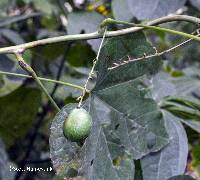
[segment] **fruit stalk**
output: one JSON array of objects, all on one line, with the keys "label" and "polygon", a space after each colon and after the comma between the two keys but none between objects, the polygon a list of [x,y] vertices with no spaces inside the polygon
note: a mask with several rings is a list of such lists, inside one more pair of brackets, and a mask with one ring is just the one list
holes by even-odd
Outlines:
[{"label": "fruit stalk", "polygon": [[167,32],[175,35],[179,35],[187,38],[191,38],[189,39],[200,41],[200,37],[198,36],[197,36],[183,32],[174,30],[172,29],[165,28],[157,26],[149,25],[139,24],[131,23],[123,21],[116,20],[109,18],[105,19],[100,25],[100,28],[104,28],[103,27],[108,25],[111,24],[122,24],[131,26],[136,27],[141,27],[145,29],[150,29],[163,32]]},{"label": "fruit stalk", "polygon": [[78,106],[80,108],[82,104],[82,102],[85,96],[88,91],[87,87],[90,79],[91,79],[94,73],[94,70],[97,62],[99,58],[100,53],[103,43],[104,42],[107,30],[107,28],[105,28],[102,40],[100,44],[96,58],[93,60],[93,65],[88,77],[84,86],[84,88],[82,92],[82,94],[79,98],[80,100]]},{"label": "fruit stalk", "polygon": [[[98,32],[96,30],[96,32],[85,34],[67,35],[49,38],[39,40],[30,42],[23,44],[7,47],[0,48],[0,54],[4,54],[11,53],[11,54],[15,53],[15,51],[19,49],[23,49],[25,50],[39,46],[56,43],[60,42],[69,41],[84,40],[101,38],[102,36],[103,35]],[[200,25],[200,18],[184,15],[173,15],[171,16],[167,16],[156,19],[148,22],[147,24],[152,26],[153,25],[163,24],[164,23],[176,21],[183,21],[193,23],[198,25],[199,23]],[[115,31],[110,31],[106,33],[106,37],[112,37],[119,36],[136,32],[140,31],[144,29],[144,27],[130,27],[132,28],[128,28]],[[185,34],[178,34],[183,36],[187,35],[185,36],[189,35],[187,33]],[[104,20],[102,24],[107,21],[106,20],[108,19]],[[198,38],[199,41],[200,39],[200,38],[196,37]],[[106,26],[105,23],[104,26]]]}]

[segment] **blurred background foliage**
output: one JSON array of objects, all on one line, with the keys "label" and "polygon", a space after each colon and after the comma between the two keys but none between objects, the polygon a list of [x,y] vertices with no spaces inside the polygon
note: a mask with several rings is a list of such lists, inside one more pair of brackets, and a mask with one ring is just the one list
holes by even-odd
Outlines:
[{"label": "blurred background foliage", "polygon": [[[4,47],[23,43],[50,37],[68,34],[90,33],[96,31],[100,22],[107,17],[112,17],[116,19],[137,22],[160,17],[171,13],[182,14],[186,14],[199,17],[200,13],[200,0],[179,0],[171,1],[163,12],[159,12],[161,8],[167,5],[161,3],[161,7],[154,8],[156,12],[150,12],[151,8],[150,5],[143,6],[147,0],[138,1],[133,0],[58,0],[0,0],[0,47]],[[5,168],[5,164],[12,162],[13,166],[19,167],[23,168],[27,166],[36,167],[52,167],[49,155],[49,129],[51,121],[56,113],[48,100],[38,88],[32,79],[28,79],[4,75],[0,74],[0,158],[4,157],[0,163],[0,179],[36,179],[49,179],[56,178],[53,171],[49,172],[22,172],[10,173],[8,168]],[[38,47],[26,51],[24,58],[32,66],[39,76],[69,82],[83,86],[89,72],[99,44],[100,40],[89,40],[87,41],[77,41],[60,43]],[[162,75],[173,81],[178,92],[187,94],[188,99],[200,102],[200,96],[199,92],[200,82],[200,59],[199,42],[192,41],[171,53],[166,54],[162,57],[165,62],[163,69]],[[200,135],[190,128],[186,127],[190,145],[190,156],[188,160],[188,165],[187,174],[193,174],[200,173]],[[80,96],[80,90],[50,83],[44,83],[45,86],[56,101],[60,107],[72,102],[77,102],[76,98]],[[150,31],[145,33],[154,46],[160,51],[167,49],[181,42],[186,39],[179,36],[173,36],[168,34]],[[26,74],[16,63],[13,56],[9,55],[0,55],[0,71],[12,72]],[[190,33],[194,31],[196,27],[190,24],[182,22],[174,22],[162,26]],[[123,27],[112,26],[113,30],[118,29]]]}]

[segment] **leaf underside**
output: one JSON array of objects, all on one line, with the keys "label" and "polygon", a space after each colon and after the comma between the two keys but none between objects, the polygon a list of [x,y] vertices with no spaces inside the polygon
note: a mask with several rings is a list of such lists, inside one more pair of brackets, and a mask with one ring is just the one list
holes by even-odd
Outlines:
[{"label": "leaf underside", "polygon": [[154,180],[166,179],[176,175],[184,174],[185,169],[187,162],[188,149],[188,145],[187,136],[183,127],[179,119],[174,117],[174,116],[164,111],[164,115],[166,123],[166,127],[168,131],[170,142],[168,145],[158,152],[149,154],[143,158],[142,157],[141,164],[143,172],[143,179]]}]

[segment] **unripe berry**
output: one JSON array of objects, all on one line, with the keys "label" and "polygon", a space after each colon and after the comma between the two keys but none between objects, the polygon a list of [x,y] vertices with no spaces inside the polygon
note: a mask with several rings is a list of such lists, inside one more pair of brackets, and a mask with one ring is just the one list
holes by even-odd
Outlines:
[{"label": "unripe berry", "polygon": [[83,140],[88,137],[89,134],[92,126],[92,119],[90,115],[85,109],[81,108],[75,108],[77,109],[73,109],[69,114],[68,118],[65,120],[63,128],[63,132],[65,137],[69,140],[73,142],[79,142]]}]

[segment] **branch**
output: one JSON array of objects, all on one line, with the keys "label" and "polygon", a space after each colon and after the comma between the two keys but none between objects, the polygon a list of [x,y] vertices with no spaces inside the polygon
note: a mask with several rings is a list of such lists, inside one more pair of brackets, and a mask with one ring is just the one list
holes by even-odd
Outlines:
[{"label": "branch", "polygon": [[[58,42],[71,41],[82,40],[95,39],[103,37],[103,34],[96,31],[96,32],[86,34],[68,35],[50,38],[39,40],[23,44],[19,45],[2,48],[0,48],[0,54],[13,53],[20,49],[24,50],[38,46],[49,44],[58,43]],[[178,21],[185,21],[196,24],[200,24],[200,19],[195,17],[184,15],[172,15],[170,16],[162,17],[152,21],[148,22],[147,25],[148,26],[156,25],[165,23],[169,22]],[[133,27],[124,29],[120,30],[114,31],[109,31],[107,32],[105,37],[112,37],[119,36],[132,33],[135,32],[140,31],[144,29],[144,27]],[[180,35],[187,36],[190,34],[184,33],[183,35],[183,33]],[[199,36],[196,40],[200,40]]]},{"label": "branch", "polygon": [[[37,78],[42,81],[54,83],[70,87],[75,88],[81,90],[85,89],[84,88],[78,85],[65,82],[56,80],[50,79],[39,77]],[[8,75],[20,77],[25,78],[33,78],[32,76],[18,73],[14,73],[2,71],[0,71],[0,74],[4,75]]]},{"label": "branch", "polygon": [[19,64],[22,68],[23,69],[30,74],[41,89],[46,95],[57,110],[58,111],[60,111],[60,109],[55,102],[52,97],[51,97],[46,89],[38,78],[35,72],[24,60],[22,56],[19,52],[15,52],[15,55],[17,59]]},{"label": "branch", "polygon": [[122,24],[131,26],[136,27],[141,27],[145,29],[150,29],[159,31],[163,32],[167,32],[175,35],[179,35],[184,37],[193,39],[194,40],[200,41],[200,37],[194,36],[194,35],[179,31],[178,31],[171,29],[155,26],[150,25],[146,24],[148,25],[139,24],[131,23],[123,21],[120,21],[109,18],[105,19],[100,25],[101,29],[102,28],[110,24]]}]

